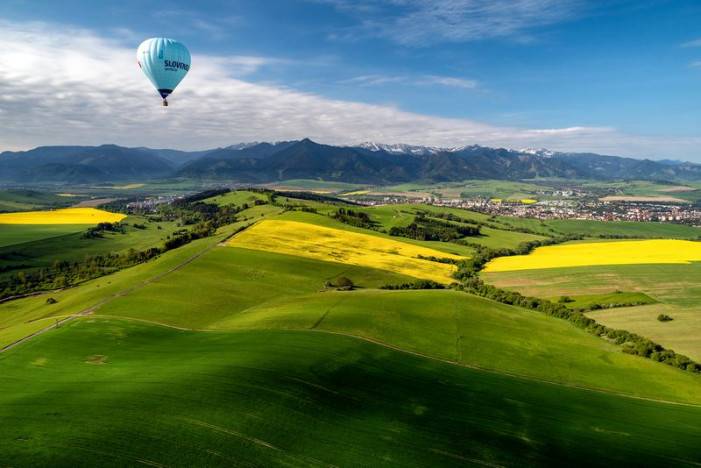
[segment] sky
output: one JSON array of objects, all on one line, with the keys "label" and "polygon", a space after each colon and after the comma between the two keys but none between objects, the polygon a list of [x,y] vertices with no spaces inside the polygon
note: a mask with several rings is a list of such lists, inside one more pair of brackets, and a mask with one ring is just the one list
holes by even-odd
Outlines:
[{"label": "sky", "polygon": [[[451,147],[473,144],[512,148],[539,148],[701,162],[701,2],[694,0],[240,0],[167,1],[3,0],[0,4],[0,150],[19,150],[44,145],[88,145],[108,143],[161,148],[206,149],[253,141],[275,141],[305,138],[329,144],[355,144],[366,141]],[[185,43],[193,56],[190,72],[172,95],[167,109],[161,107],[158,95],[136,65],[135,52],[141,40],[156,36],[172,37]]]}]

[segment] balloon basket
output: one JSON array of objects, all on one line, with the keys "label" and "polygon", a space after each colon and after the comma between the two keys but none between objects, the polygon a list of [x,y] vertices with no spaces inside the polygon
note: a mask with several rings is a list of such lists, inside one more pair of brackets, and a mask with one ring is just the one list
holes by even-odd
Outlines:
[{"label": "balloon basket", "polygon": [[168,103],[166,99],[163,99],[162,106],[164,107],[168,107]]}]

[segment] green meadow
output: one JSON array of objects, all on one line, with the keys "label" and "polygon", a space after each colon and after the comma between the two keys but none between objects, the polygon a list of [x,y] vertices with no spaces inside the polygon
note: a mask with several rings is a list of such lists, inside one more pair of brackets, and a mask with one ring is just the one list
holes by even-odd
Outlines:
[{"label": "green meadow", "polygon": [[45,225],[2,224],[0,224],[0,248],[20,244],[30,243],[46,239],[64,236],[84,231],[91,226],[82,224],[72,225],[63,224]]},{"label": "green meadow", "polygon": [[[618,265],[529,270],[514,272],[483,273],[485,280],[498,286],[518,291],[527,295],[552,298],[565,295],[575,298],[582,296],[594,296],[615,297],[615,291],[642,293],[653,299],[656,303],[637,307],[609,309],[589,312],[588,315],[606,325],[631,331],[653,339],[663,345],[696,359],[701,359],[701,314],[697,308],[701,298],[701,273],[697,262],[687,265],[678,264],[636,265]],[[659,322],[656,317],[663,312],[675,318],[670,322]]]},{"label": "green meadow", "polygon": [[58,195],[53,193],[22,189],[7,189],[5,190],[0,190],[0,212],[7,212],[28,211],[49,208],[64,207],[76,203],[83,198],[67,197]]},{"label": "green meadow", "polygon": [[[0,303],[0,349],[38,331],[38,335],[0,353],[0,466],[222,466],[456,466],[530,466],[534,465],[641,466],[695,465],[701,463],[701,376],[622,352],[621,348],[559,319],[455,290],[385,290],[383,286],[410,283],[416,279],[385,270],[234,247],[223,243],[234,233],[262,219],[283,219],[390,238],[382,230],[409,224],[417,212],[449,212],[477,222],[489,222],[478,242],[490,247],[510,246],[556,234],[553,225],[524,220],[494,218],[462,210],[411,205],[360,208],[378,223],[378,231],[354,227],[329,217],[340,205],[278,196],[283,207],[260,204],[238,214],[238,222],[220,227],[215,234],[168,251],[149,261],[63,290]],[[626,266],[484,274],[486,281],[542,297],[572,296],[572,308],[619,300],[652,302],[648,305],[587,312],[599,321],[637,331],[690,356],[699,339],[693,312],[701,291],[696,265]],[[37,262],[62,254],[74,259],[86,254],[76,233],[10,246]],[[153,224],[97,241],[96,248],[135,249],[159,244],[176,224],[159,229]],[[238,190],[207,200],[220,205],[251,205],[268,195]],[[390,237],[394,239],[468,257],[475,251],[467,245]],[[632,231],[660,237],[664,230],[636,224]],[[341,277],[351,279],[354,290],[340,291],[334,285]],[[672,322],[650,322],[663,309],[675,318]],[[511,230],[516,227],[538,227],[536,235]],[[588,236],[602,232],[598,224],[590,224]],[[290,209],[294,207],[317,208],[318,214]],[[74,318],[56,326],[56,319]]]},{"label": "green meadow", "polygon": [[220,206],[232,205],[239,206],[246,204],[252,207],[257,200],[263,201],[267,200],[268,197],[264,194],[257,192],[242,190],[238,191],[233,191],[220,195],[206,199],[206,202],[216,204]]},{"label": "green meadow", "polygon": [[130,249],[141,250],[160,245],[172,234],[180,228],[175,222],[162,221],[156,222],[140,216],[129,216],[120,223],[125,226],[125,233],[104,231],[100,237],[88,238],[83,235],[91,225],[0,225],[0,257],[3,261],[3,266],[8,275],[19,270],[28,271],[37,268],[50,266],[56,261],[76,261],[92,255],[104,255],[110,253],[123,253]]},{"label": "green meadow", "polygon": [[333,193],[345,191],[352,191],[360,189],[365,185],[340,182],[336,181],[328,181],[308,179],[288,179],[273,184],[269,184],[270,187],[281,190],[300,190],[326,192]]},{"label": "green meadow", "polygon": [[0,358],[4,378],[0,382],[0,461],[3,465],[104,466],[148,465],[155,466],[285,465],[298,466],[419,466],[559,464],[691,464],[699,461],[698,439],[701,434],[701,408],[664,404],[536,382],[447,364],[350,338],[315,332],[265,331],[195,333],[119,320],[90,319],[68,325]]}]

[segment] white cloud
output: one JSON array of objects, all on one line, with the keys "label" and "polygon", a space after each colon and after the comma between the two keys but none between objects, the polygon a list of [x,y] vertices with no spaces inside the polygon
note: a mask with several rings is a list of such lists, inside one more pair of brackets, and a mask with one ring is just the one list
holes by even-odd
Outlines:
[{"label": "white cloud", "polygon": [[523,41],[530,40],[529,32],[535,28],[549,25],[573,18],[584,9],[584,2],[579,0],[378,0],[313,0],[322,3],[331,4],[341,11],[356,15],[360,21],[360,26],[334,36],[348,39],[365,36],[384,37],[401,44],[414,46],[440,42],[464,42],[485,39],[511,37]]},{"label": "white cloud", "polygon": [[543,129],[524,129],[496,126],[466,119],[436,117],[403,111],[395,107],[336,100],[279,86],[255,84],[241,79],[240,75],[272,59],[235,58],[194,55],[191,71],[170,99],[171,107],[161,108],[159,98],[135,63],[135,48],[125,48],[118,43],[89,31],[39,23],[16,24],[0,21],[0,150],[30,148],[38,145],[115,143],[125,145],[191,149],[216,147],[243,141],[298,139],[306,136],[325,143],[348,144],[369,140],[445,146],[472,144],[513,147],[547,147],[558,150],[580,150],[627,154],[671,156],[690,156],[701,144],[698,138],[682,140],[628,136],[606,127],[578,127]]},{"label": "white cloud", "polygon": [[693,68],[701,68],[701,61],[695,61],[690,64],[690,66]]},{"label": "white cloud", "polygon": [[474,89],[478,87],[478,82],[474,80],[445,76],[429,75],[424,78],[423,82],[427,84],[435,84],[448,87],[453,87],[467,89]]},{"label": "white cloud", "polygon": [[341,84],[345,84],[363,86],[374,86],[398,83],[404,83],[407,81],[407,77],[403,76],[397,76],[374,74],[362,75],[341,81]]},{"label": "white cloud", "polygon": [[682,47],[701,47],[701,38],[694,40],[682,44]]},{"label": "white cloud", "polygon": [[453,87],[467,89],[474,89],[478,87],[478,82],[474,80],[453,77],[434,75],[423,75],[417,76],[370,74],[368,75],[362,75],[341,81],[341,84],[348,84],[356,86],[376,86],[396,84],[417,85],[437,85],[447,87]]}]

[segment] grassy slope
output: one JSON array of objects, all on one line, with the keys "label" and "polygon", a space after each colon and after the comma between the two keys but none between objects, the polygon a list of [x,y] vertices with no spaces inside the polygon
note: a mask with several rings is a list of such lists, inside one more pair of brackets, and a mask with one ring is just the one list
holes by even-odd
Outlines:
[{"label": "grassy slope", "polygon": [[[380,224],[384,230],[388,230],[396,226],[406,226],[413,222],[416,211],[424,211],[430,213],[450,213],[465,219],[473,220],[475,222],[491,222],[489,216],[483,214],[461,209],[423,205],[388,205],[361,209]],[[543,239],[544,236],[486,227],[481,227],[482,236],[469,237],[463,238],[467,242],[478,244],[491,248],[516,248],[520,243]],[[454,245],[452,244],[441,243],[445,245]]]},{"label": "grassy slope", "polygon": [[451,291],[389,291],[365,290],[343,293],[319,292],[324,281],[342,273],[366,288],[405,280],[382,271],[308,260],[297,257],[231,248],[217,248],[177,272],[130,295],[113,301],[98,310],[98,314],[134,318],[197,329],[266,328],[319,328],[384,340],[395,345],[462,363],[530,375],[545,379],[611,389],[627,393],[686,400],[695,398],[701,379],[655,363],[621,353],[619,349],[560,320]]},{"label": "grassy slope", "polygon": [[[0,348],[45,327],[53,323],[55,319],[75,314],[115,298],[120,295],[137,290],[148,282],[182,265],[190,259],[215,246],[242,226],[248,224],[263,213],[277,213],[276,209],[266,206],[260,206],[244,212],[250,219],[221,228],[217,236],[198,240],[177,249],[169,251],[152,261],[119,271],[110,275],[86,282],[76,287],[32,297],[0,303]],[[47,297],[54,297],[58,304],[46,304]]]},{"label": "grassy slope", "polygon": [[354,190],[364,187],[364,185],[347,183],[332,181],[328,181],[304,179],[291,179],[273,183],[268,186],[282,190],[296,189],[301,190],[308,190],[324,192],[336,192]]},{"label": "grassy slope", "polygon": [[26,211],[52,207],[66,206],[75,202],[76,200],[71,198],[59,196],[51,193],[39,192],[31,190],[12,189],[10,190],[0,190],[0,212],[5,212]]},{"label": "grassy slope", "polygon": [[325,281],[341,276],[349,277],[360,287],[378,287],[384,284],[396,284],[414,280],[411,278],[380,270],[345,265],[333,262],[325,262],[298,257],[232,247],[218,247],[186,267],[168,276],[167,280],[154,283],[139,291],[105,306],[97,312],[101,314],[125,316],[192,328],[202,328],[209,327],[235,314],[244,313],[247,309],[305,294],[313,293],[323,289]]},{"label": "grassy slope", "polygon": [[689,226],[665,223],[619,222],[611,222],[579,220],[553,220],[546,223],[559,232],[566,234],[578,234],[595,236],[600,235],[621,235],[644,238],[652,237],[661,238],[686,238],[695,239],[701,236],[701,229],[695,227]]},{"label": "grassy slope", "polygon": [[[32,268],[49,266],[56,260],[79,261],[90,255],[125,252],[132,248],[139,250],[162,245],[168,235],[180,228],[173,222],[148,222],[145,218],[138,216],[129,216],[121,222],[127,224],[126,234],[105,232],[101,238],[84,238],[82,234],[89,226],[84,224],[79,232],[44,238],[0,247],[0,256],[3,260],[3,265],[10,267],[15,266],[26,271]],[[44,232],[34,225],[27,225],[28,233]],[[138,229],[132,226],[134,223],[146,225],[146,229]]]},{"label": "grassy slope", "polygon": [[267,196],[261,193],[243,190],[235,191],[230,192],[203,200],[204,202],[216,204],[220,206],[231,205],[241,206],[246,203],[251,207],[256,200],[267,200]]},{"label": "grassy slope", "polygon": [[85,231],[90,225],[81,224],[73,225],[42,225],[0,224],[0,248],[17,244],[28,243],[45,239],[62,236],[69,234]]},{"label": "grassy slope", "polygon": [[[125,465],[151,461],[164,464],[287,463],[442,465],[460,463],[601,463],[615,461],[632,464],[698,461],[699,410],[567,388],[451,366],[406,355],[361,342],[302,329],[359,335],[451,361],[546,379],[677,401],[700,401],[698,377],[627,354],[561,321],[452,291],[391,291],[317,292],[326,272],[336,275],[338,264],[306,264],[299,258],[217,247],[175,272],[148,284],[142,284],[218,242],[238,226],[229,226],[216,238],[204,239],[163,255],[160,259],[56,294],[59,304],[45,305],[45,296],[0,304],[0,338],[35,325],[26,319],[71,313],[111,298],[98,312],[197,328],[294,328],[300,331],[181,332],[124,321],[85,319],[52,331],[0,357],[0,371],[9,378],[0,380],[0,419],[11,422],[0,427],[0,463],[27,464],[46,459],[59,464]],[[360,269],[354,273],[366,287],[384,283],[391,273]],[[276,213],[274,207],[262,206],[246,212],[253,218]],[[47,431],[47,417],[56,421],[62,431]],[[315,215],[287,212],[289,217]]]},{"label": "grassy slope", "polygon": [[[701,360],[701,315],[698,311],[698,305],[701,300],[701,273],[698,263],[687,265],[619,265],[505,272],[483,274],[484,278],[490,283],[529,295],[547,297],[566,295],[570,296],[611,293],[616,290],[644,292],[659,303],[640,307],[591,312],[591,316],[612,327],[626,329],[648,337],[676,351]],[[676,319],[672,322],[659,322],[655,319],[659,313],[667,313]]]},{"label": "grassy slope", "polygon": [[[202,240],[163,255],[161,259],[90,282],[83,286],[54,294],[59,304],[47,305],[43,296],[0,304],[0,319],[5,329],[0,330],[0,339],[10,342],[30,328],[40,328],[53,321],[51,317],[78,312],[108,297],[114,299],[99,309],[98,313],[131,317],[193,328],[213,327],[224,328],[241,326],[238,320],[251,319],[254,326],[269,326],[253,314],[260,308],[287,310],[291,303],[295,317],[288,326],[306,327],[314,324],[334,304],[324,304],[322,299],[335,296],[331,293],[313,294],[321,289],[325,280],[343,274],[365,287],[375,287],[382,284],[405,282],[407,278],[376,270],[306,260],[299,258],[220,246],[165,278],[116,299],[113,295],[175,266],[206,247],[215,245],[219,238]],[[486,367],[503,367],[512,371],[565,382],[584,382],[597,387],[611,385],[621,391],[619,379],[609,378],[612,371],[607,362],[620,362],[622,367],[638,371],[640,366],[649,366],[649,379],[670,382],[671,388],[663,388],[658,385],[631,385],[628,392],[642,391],[657,396],[664,394],[671,398],[688,398],[689,388],[696,388],[698,381],[685,374],[638,358],[622,355],[619,350],[562,322],[533,313],[507,308],[525,319],[516,329],[514,317],[488,302],[469,305],[469,295],[444,291],[423,298],[422,292],[396,293],[397,301],[409,310],[429,311],[410,321],[416,324],[407,335],[421,337],[433,328],[453,330],[439,345],[419,340],[411,346],[449,358],[456,350],[456,340],[470,343],[489,331],[478,326],[481,321],[502,323],[504,338],[496,340],[493,348],[496,352],[503,346],[506,354],[514,357],[503,362],[485,361],[486,355],[477,353],[474,361],[469,361],[473,349],[466,348],[457,359]],[[565,350],[577,334],[582,335],[588,350],[569,355],[564,368],[547,364],[520,363],[518,358],[529,352],[533,359],[550,358],[556,360],[560,352],[549,350],[547,343],[560,343]],[[358,297],[357,310],[358,320],[371,322],[377,309],[373,302],[390,293],[379,291],[338,297],[344,299]],[[529,351],[522,346],[532,340],[534,330],[551,323],[560,330],[551,331]],[[387,318],[389,326],[407,326],[406,317],[391,311],[392,300],[384,303],[389,315],[380,314],[377,318]],[[474,309],[480,309],[474,323],[461,328],[452,313],[466,316],[477,313]],[[586,361],[592,356],[602,367],[568,373],[567,368],[588,367]],[[299,324],[297,297],[311,295],[301,302],[311,301],[300,309],[309,313]],[[416,294],[416,306],[400,301],[402,294]],[[273,213],[275,208],[262,205],[246,213]],[[400,336],[388,337],[381,333],[373,337],[399,341]],[[311,214],[294,212],[283,215],[315,217]],[[431,320],[432,315],[443,317],[440,321]],[[500,321],[491,316],[500,311]],[[346,331],[356,333],[357,329],[350,327]],[[511,333],[521,338],[510,340]],[[26,321],[42,318],[38,323]],[[226,229],[232,232],[236,225]]]},{"label": "grassy slope", "polygon": [[664,465],[699,462],[698,440],[701,435],[701,409],[654,403],[528,381],[443,364],[347,338],[316,333],[282,332],[190,333],[121,321],[82,321],[63,328],[0,358],[0,420],[0,465],[120,466],[141,464],[191,466],[229,465],[360,466],[550,465]]},{"label": "grassy slope", "polygon": [[[595,305],[611,306],[616,307],[625,304],[634,304],[638,305],[651,304],[658,302],[646,294],[641,292],[631,292],[615,291],[610,293],[568,296],[572,302],[565,302],[566,307],[576,309],[581,308],[585,309]],[[564,296],[557,296],[548,298],[556,303]]]},{"label": "grassy slope", "polygon": [[[455,291],[379,291],[370,290],[348,293],[334,292],[289,298],[238,312],[231,308],[229,318],[211,326],[217,329],[245,328],[314,329],[344,333],[381,341],[405,349],[468,365],[592,388],[602,388],[630,394],[663,398],[682,398],[686,401],[701,401],[696,394],[701,383],[701,378],[621,353],[620,349],[571,326],[566,322]],[[134,305],[127,300],[113,303],[113,309],[127,311]]]}]

